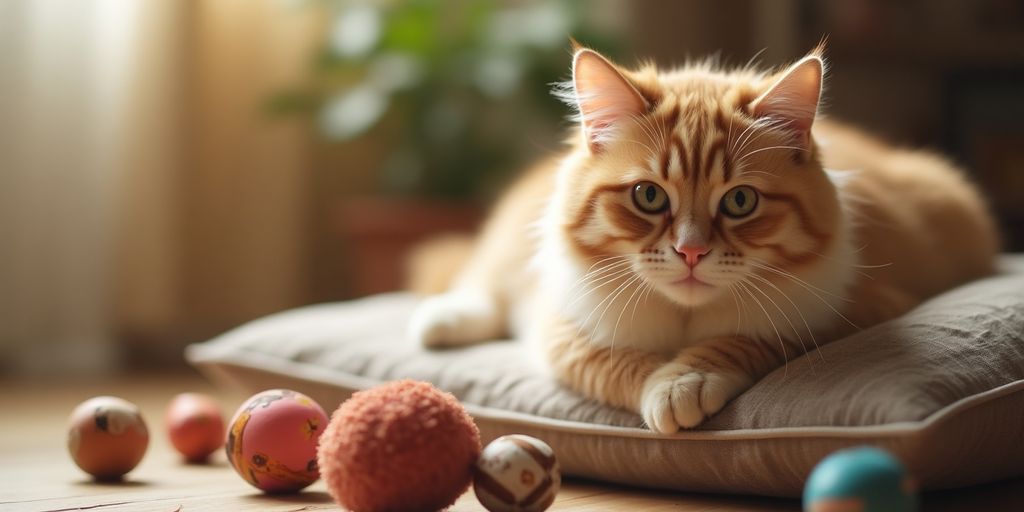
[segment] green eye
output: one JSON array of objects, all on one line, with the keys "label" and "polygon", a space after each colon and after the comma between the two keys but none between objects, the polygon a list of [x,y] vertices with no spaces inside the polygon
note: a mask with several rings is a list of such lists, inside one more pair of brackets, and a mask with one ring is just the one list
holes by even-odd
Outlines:
[{"label": "green eye", "polygon": [[659,213],[667,209],[669,202],[666,192],[658,185],[649,181],[644,181],[636,184],[633,188],[633,200],[638,209],[647,213]]},{"label": "green eye", "polygon": [[720,209],[722,213],[730,217],[739,218],[750,214],[756,206],[758,201],[758,194],[756,190],[748,186],[738,186],[728,191],[723,197],[720,204]]}]

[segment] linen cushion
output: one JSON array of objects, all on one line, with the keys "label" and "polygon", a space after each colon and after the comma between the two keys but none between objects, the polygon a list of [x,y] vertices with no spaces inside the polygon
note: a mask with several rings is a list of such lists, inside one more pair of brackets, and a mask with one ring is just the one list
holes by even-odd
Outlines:
[{"label": "linen cushion", "polygon": [[187,359],[215,379],[231,382],[252,392],[273,387],[288,387],[307,393],[330,411],[357,390],[402,377],[428,381],[457,396],[477,422],[485,442],[507,433],[521,433],[545,439],[555,450],[566,474],[641,486],[680,490],[798,496],[812,467],[832,450],[869,443],[889,450],[902,459],[924,489],[952,488],[1024,474],[1024,256],[1004,257],[1001,274],[973,282],[933,298],[906,315],[829,344],[773,372],[696,430],[661,436],[645,428],[639,415],[588,400],[556,384],[515,341],[502,341],[443,351],[427,351],[405,338],[406,323],[418,299],[410,294],[393,293],[342,303],[315,305],[264,317],[187,350]]}]

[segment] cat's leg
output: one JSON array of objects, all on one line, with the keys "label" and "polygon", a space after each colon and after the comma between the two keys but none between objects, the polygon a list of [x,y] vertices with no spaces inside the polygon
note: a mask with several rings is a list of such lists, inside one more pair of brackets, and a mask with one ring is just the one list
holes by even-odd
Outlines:
[{"label": "cat's leg", "polygon": [[440,295],[427,298],[416,309],[410,323],[410,335],[422,345],[431,348],[455,347],[503,337],[507,330],[504,313],[496,293],[485,288],[459,287]]},{"label": "cat's leg", "polygon": [[550,367],[559,381],[570,388],[586,396],[610,405],[640,412],[645,383],[652,374],[671,359],[666,356],[638,349],[596,345],[572,323],[562,319],[552,318],[541,329],[539,333]]},{"label": "cat's leg", "polygon": [[447,292],[424,300],[414,314],[409,329],[411,337],[426,347],[451,347],[504,338],[511,335],[509,314],[531,295],[534,282],[529,263],[536,253],[535,241],[536,237],[532,230],[552,188],[554,160],[527,173],[523,180],[515,185],[496,208],[482,230],[463,267]]},{"label": "cat's leg", "polygon": [[[784,364],[786,353],[781,345],[740,337],[727,337],[707,341],[699,345],[684,349],[671,361],[652,372],[644,382],[639,411],[651,429],[664,433],[674,433],[680,428],[691,428],[697,426],[706,418],[721,410],[727,402],[749,388],[766,374]],[[792,344],[785,349],[791,354],[796,353]]]},{"label": "cat's leg", "polygon": [[783,364],[787,355],[792,356],[799,353],[798,347],[788,343],[785,350],[779,345],[738,337],[718,338],[683,350],[673,358],[638,349],[595,345],[572,323],[556,318],[542,329],[541,338],[547,349],[548,359],[556,377],[565,385],[587,396],[611,405],[625,408],[640,414],[651,429],[663,433],[673,433],[679,429],[697,426],[707,417],[721,410],[727,402],[747,389],[765,375]]}]

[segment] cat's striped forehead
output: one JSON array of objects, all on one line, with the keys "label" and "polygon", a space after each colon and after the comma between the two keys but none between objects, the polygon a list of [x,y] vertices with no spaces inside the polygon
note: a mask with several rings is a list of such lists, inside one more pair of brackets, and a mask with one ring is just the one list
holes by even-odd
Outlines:
[{"label": "cat's striped forehead", "polygon": [[663,180],[681,180],[694,182],[703,179],[710,179],[712,174],[720,172],[722,181],[729,181],[733,172],[733,157],[729,150],[730,125],[734,123],[734,115],[719,103],[712,103],[692,101],[684,102],[673,99],[653,114],[648,123],[664,128],[657,147],[656,161],[648,162]]}]

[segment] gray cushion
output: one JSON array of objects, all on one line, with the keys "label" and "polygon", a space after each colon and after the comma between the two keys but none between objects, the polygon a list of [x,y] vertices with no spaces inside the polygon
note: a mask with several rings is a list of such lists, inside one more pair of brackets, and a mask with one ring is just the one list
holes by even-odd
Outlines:
[{"label": "gray cushion", "polygon": [[560,387],[535,367],[517,342],[503,341],[446,351],[427,351],[405,339],[406,322],[418,299],[408,294],[387,294],[350,302],[306,307],[253,321],[206,343],[189,347],[188,360],[215,377],[232,381],[252,391],[285,385],[307,392],[331,410],[353,392],[392,379],[411,378],[429,381],[461,398],[488,439],[516,431],[543,438],[555,448],[566,473],[624,483],[673,489],[797,496],[810,469],[823,455],[847,446],[868,443],[888,448],[902,458],[926,489],[953,487],[1024,474],[1024,291],[1024,256],[1003,258],[1004,273],[954,289],[931,300],[902,317],[829,344],[773,372],[697,430],[662,436],[644,429],[641,419],[631,412],[607,407]]}]

